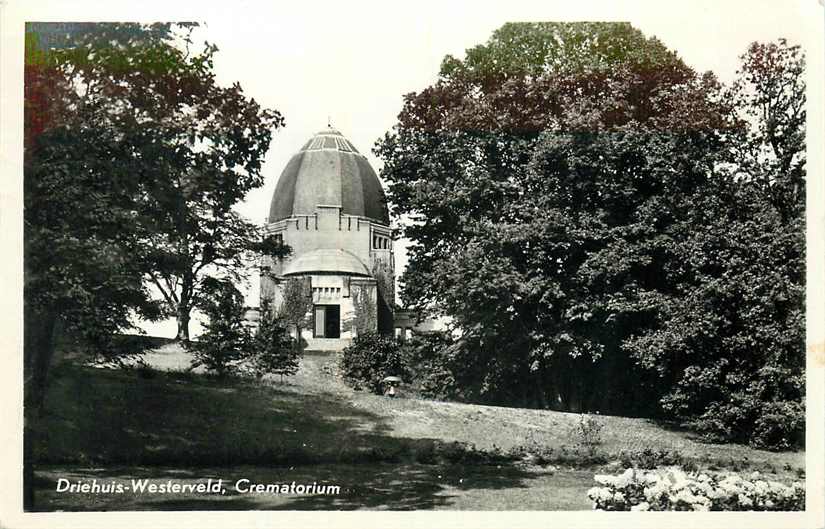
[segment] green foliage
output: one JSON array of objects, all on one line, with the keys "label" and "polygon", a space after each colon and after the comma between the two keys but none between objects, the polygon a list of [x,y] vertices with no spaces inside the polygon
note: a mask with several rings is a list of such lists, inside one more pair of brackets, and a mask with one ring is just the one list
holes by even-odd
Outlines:
[{"label": "green foliage", "polygon": [[203,282],[204,296],[198,306],[208,318],[204,331],[197,341],[185,342],[185,347],[193,353],[193,367],[202,366],[213,372],[221,379],[238,371],[242,361],[249,357],[253,343],[251,333],[246,325],[244,316],[246,311],[243,294],[232,283],[209,278]]},{"label": "green foliage", "polygon": [[368,287],[360,285],[351,285],[350,290],[355,316],[354,326],[357,335],[361,335],[373,333],[378,329],[377,311],[378,311],[377,295],[372,295],[372,290]]},{"label": "green foliage", "polygon": [[802,400],[804,358],[803,281],[804,249],[802,207],[804,183],[804,61],[799,50],[784,43],[752,46],[744,57],[740,81],[723,88],[711,74],[698,75],[654,39],[648,39],[626,24],[513,24],[502,27],[487,44],[469,50],[463,62],[447,57],[437,83],[406,98],[397,126],[376,145],[395,215],[408,220],[403,232],[412,242],[401,295],[407,306],[449,315],[462,336],[449,349],[451,372],[467,398],[477,401],[649,415],[664,414],[689,422],[718,439],[747,441],[762,446],[788,446],[800,441],[801,421],[792,420],[793,432],[773,422],[771,409],[791,409]]},{"label": "green foliage", "polygon": [[579,418],[574,427],[573,432],[577,442],[592,455],[595,453],[598,446],[602,444],[602,437],[601,432],[604,426],[602,422],[594,416],[582,414]]},{"label": "green foliage", "polygon": [[374,393],[379,394],[383,393],[384,387],[381,381],[388,376],[396,376],[401,378],[406,382],[410,382],[410,375],[401,350],[400,343],[393,337],[372,332],[357,335],[351,344],[343,350],[340,362],[340,369],[346,383],[356,389],[365,388]]},{"label": "green foliage", "polygon": [[610,69],[627,65],[652,66],[678,62],[676,55],[655,38],[647,38],[628,23],[594,22],[534,22],[530,23],[508,23],[495,31],[487,43],[467,50],[463,61],[448,55],[442,63],[441,76],[450,79],[461,79],[486,85],[493,81],[518,76],[538,77],[544,75]]},{"label": "green foliage", "polygon": [[[79,203],[94,201],[93,214],[115,224],[114,233],[129,225],[140,231],[139,247],[126,248],[120,239],[114,243],[144,271],[144,276],[161,295],[166,314],[177,314],[180,338],[187,339],[189,314],[200,294],[199,280],[208,273],[219,273],[236,281],[242,275],[247,256],[256,251],[282,255],[286,250],[269,245],[261,230],[231,209],[251,190],[262,185],[261,165],[273,131],[284,123],[281,115],[246,97],[238,84],[223,88],[216,83],[213,67],[214,45],[195,46],[191,39],[192,24],[173,25],[109,24],[69,24],[65,37],[48,24],[29,24],[29,71],[27,147],[31,148],[31,166],[51,180],[47,189],[75,191],[86,196]],[[110,200],[96,201],[97,194],[108,191],[93,179],[102,180],[118,194]],[[114,200],[114,207],[125,209],[125,219],[115,219],[107,206]],[[47,206],[46,197],[32,195],[37,210]],[[46,52],[39,36],[54,46]]]},{"label": "green foliage", "polygon": [[255,375],[259,378],[266,374],[275,374],[281,377],[294,375],[298,371],[300,359],[302,352],[299,341],[290,335],[284,321],[278,316],[274,314],[268,300],[263,300],[260,312],[260,320],[258,328],[253,340],[249,359]]},{"label": "green foliage", "polygon": [[401,344],[402,356],[409,371],[413,386],[417,393],[422,397],[443,400],[466,400],[463,389],[457,382],[456,376],[461,374],[461,366],[455,362],[452,352],[449,348],[453,341],[449,333],[428,333],[424,334],[415,334]]},{"label": "green foliage", "polygon": [[288,324],[294,326],[299,330],[307,325],[308,319],[308,314],[310,314],[313,306],[312,302],[311,285],[307,279],[293,278],[289,278],[284,281],[283,286],[283,300],[277,310],[278,317]]},{"label": "green foliage", "polygon": [[26,24],[24,66],[24,349],[27,404],[41,405],[56,340],[62,332],[82,341],[84,348],[100,358],[115,359],[122,351],[114,334],[134,329],[131,315],[153,320],[162,316],[162,307],[153,300],[142,279],[147,272],[145,240],[151,235],[139,221],[137,200],[145,191],[139,178],[142,162],[111,121],[108,112],[117,106],[115,95],[99,85],[81,87],[75,82],[96,60],[104,71],[114,66],[105,50],[140,41],[151,49],[172,38],[170,25],[115,24],[111,25],[69,25],[48,34],[49,24]]},{"label": "green foliage", "polygon": [[805,253],[803,202],[805,150],[804,135],[804,61],[798,48],[780,44],[753,44],[743,58],[741,77],[727,93],[735,109],[730,118],[747,124],[726,139],[723,159],[731,165],[719,176],[724,185],[713,185],[706,193],[683,201],[681,214],[661,233],[667,242],[660,246],[672,263],[664,272],[670,289],[648,293],[644,304],[655,307],[656,323],[623,344],[645,366],[660,373],[669,386],[662,400],[663,408],[675,416],[687,420],[710,439],[744,441],[759,447],[784,448],[801,445],[804,439],[804,273]]}]

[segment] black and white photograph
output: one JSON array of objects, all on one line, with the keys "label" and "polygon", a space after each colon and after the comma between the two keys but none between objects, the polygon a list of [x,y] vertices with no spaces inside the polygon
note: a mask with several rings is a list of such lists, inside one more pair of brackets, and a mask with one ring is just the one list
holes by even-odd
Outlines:
[{"label": "black and white photograph", "polygon": [[2,2],[2,90],[4,306],[4,497],[0,527],[129,526],[129,522],[157,527],[313,526],[396,527],[522,527],[572,524],[669,526],[825,527],[823,269],[824,6],[812,1],[586,2],[233,2],[69,2]]}]

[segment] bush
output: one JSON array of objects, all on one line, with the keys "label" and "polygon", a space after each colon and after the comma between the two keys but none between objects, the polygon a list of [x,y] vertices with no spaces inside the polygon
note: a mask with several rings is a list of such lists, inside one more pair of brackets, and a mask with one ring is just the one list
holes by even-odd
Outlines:
[{"label": "bush", "polygon": [[427,333],[415,335],[402,344],[402,355],[411,375],[415,390],[421,397],[437,399],[461,399],[461,392],[457,383],[452,358],[447,348],[452,344],[451,336],[447,333]]},{"label": "bush", "polygon": [[393,337],[371,332],[357,335],[354,339],[352,344],[343,350],[340,365],[340,369],[345,382],[355,389],[365,388],[376,394],[382,394],[382,380],[388,376],[397,376],[406,382],[410,382],[410,374],[401,351],[400,343]]},{"label": "bush", "polygon": [[275,374],[281,377],[294,375],[298,371],[300,359],[302,353],[300,342],[291,336],[281,317],[274,315],[268,300],[263,300],[259,326],[254,338],[249,360],[252,372],[259,378],[266,374]]},{"label": "bush", "polygon": [[785,450],[804,445],[805,415],[803,403],[786,400],[782,401],[765,402],[754,399],[738,399],[728,403],[715,403],[709,406],[706,412],[688,423],[710,442],[728,442],[732,441],[745,442],[755,447],[777,450]]},{"label": "bush", "polygon": [[588,451],[590,455],[594,454],[597,448],[602,442],[601,431],[604,426],[602,422],[590,415],[582,414],[573,429],[573,433],[579,444]]},{"label": "bush", "polygon": [[777,482],[761,480],[757,471],[747,480],[734,473],[722,473],[716,474],[691,472],[687,473],[674,467],[656,471],[641,471],[629,469],[619,476],[597,475],[593,478],[600,486],[591,488],[586,494],[593,502],[593,509],[615,511],[792,511],[805,510],[805,491],[802,483],[796,482],[789,486]]},{"label": "bush", "polygon": [[251,343],[251,335],[245,325],[245,308],[243,295],[231,282],[207,278],[202,283],[204,296],[199,308],[209,317],[204,332],[196,342],[184,342],[185,347],[194,354],[193,367],[202,366],[223,378],[237,370],[240,364],[249,354]]},{"label": "bush", "polygon": [[698,469],[696,462],[686,458],[677,452],[665,449],[655,450],[648,448],[641,450],[623,450],[616,456],[623,468],[652,469],[669,466],[677,466],[682,468],[687,471],[694,471]]}]

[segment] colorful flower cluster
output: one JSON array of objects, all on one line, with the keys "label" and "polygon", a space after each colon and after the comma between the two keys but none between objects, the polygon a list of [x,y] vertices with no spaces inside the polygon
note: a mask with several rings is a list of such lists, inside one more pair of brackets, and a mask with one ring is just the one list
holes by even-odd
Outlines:
[{"label": "colorful flower cluster", "polygon": [[591,488],[587,493],[593,504],[594,509],[616,511],[789,511],[805,510],[805,492],[803,483],[795,482],[790,486],[774,481],[761,480],[758,472],[754,472],[747,480],[734,473],[687,473],[675,466],[659,470],[645,470],[629,469],[620,475],[597,475],[593,478],[600,486]]}]

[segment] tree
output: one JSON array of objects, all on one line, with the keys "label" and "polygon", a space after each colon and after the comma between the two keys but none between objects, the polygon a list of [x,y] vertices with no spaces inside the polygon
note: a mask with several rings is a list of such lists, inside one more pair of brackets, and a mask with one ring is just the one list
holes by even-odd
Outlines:
[{"label": "tree", "polygon": [[243,295],[230,281],[208,278],[203,281],[202,289],[203,295],[198,307],[208,316],[208,322],[204,326],[205,330],[197,341],[186,342],[186,346],[193,354],[192,367],[202,366],[216,373],[219,378],[224,378],[236,371],[241,363],[252,354],[253,339],[245,319],[246,308]]},{"label": "tree", "polygon": [[[718,88],[712,76],[698,76],[655,39],[648,39],[627,24],[505,24],[485,45],[469,50],[463,63],[447,57],[436,85],[407,96],[397,127],[377,145],[395,214],[412,218],[403,233],[413,241],[402,294],[409,305],[448,313],[464,336],[451,351],[467,369],[456,377],[465,387],[476,388],[476,399],[576,409],[597,404],[582,402],[581,389],[595,386],[585,375],[595,360],[616,364],[611,371],[621,373],[634,365],[618,347],[621,338],[583,307],[587,289],[578,273],[589,253],[605,245],[613,228],[629,222],[636,208],[654,195],[693,188],[705,178],[706,156],[694,157],[714,138],[711,124],[718,114],[710,97]],[[668,160],[676,146],[689,147],[663,169],[645,161],[645,152],[657,153],[656,161]],[[603,401],[617,403],[628,400],[604,391]],[[662,186],[658,179],[671,171],[669,181]],[[578,152],[579,164],[564,161]]]},{"label": "tree", "polygon": [[283,281],[283,298],[279,307],[277,307],[277,317],[283,320],[287,324],[294,327],[296,332],[296,337],[300,342],[302,329],[307,323],[308,315],[311,311],[313,306],[312,299],[311,286],[308,280],[299,278],[290,278]]},{"label": "tree", "polygon": [[[261,164],[271,140],[272,131],[284,124],[280,113],[263,108],[253,99],[247,99],[238,83],[226,88],[218,85],[212,68],[217,46],[206,44],[197,51],[191,39],[192,25],[175,26],[184,29],[173,33],[169,25],[151,26],[140,33],[141,26],[92,24],[69,46],[56,52],[56,61],[64,65],[65,85],[72,88],[75,107],[93,110],[96,123],[81,123],[93,134],[105,128],[117,143],[117,163],[140,190],[132,206],[135,220],[144,230],[145,251],[135,256],[144,260],[148,279],[159,292],[168,312],[176,315],[179,325],[178,338],[187,339],[190,310],[199,298],[199,281],[206,273],[238,280],[242,275],[248,252],[262,252],[282,256],[285,248],[264,237],[261,230],[231,209],[252,189],[262,185]],[[104,40],[111,34],[134,34],[131,38]],[[104,159],[111,159],[115,153],[103,152]]]},{"label": "tree", "polygon": [[27,24],[24,66],[24,427],[24,508],[33,508],[31,433],[29,429],[43,406],[58,335],[80,338],[82,347],[94,354],[114,358],[124,350],[114,334],[132,328],[130,314],[149,319],[158,318],[162,313],[141,280],[146,271],[140,258],[146,233],[137,221],[136,201],[142,189],[127,161],[135,157],[116,129],[109,126],[107,102],[101,98],[93,104],[75,84],[77,71],[87,63],[96,61],[102,69],[113,70],[117,63],[106,51],[113,44],[124,47],[137,40],[156,42],[171,38],[169,25],[118,24],[114,25],[74,24],[58,27],[47,24]]},{"label": "tree", "polygon": [[261,308],[260,323],[254,339],[251,355],[252,367],[259,378],[268,373],[275,374],[281,377],[294,375],[298,371],[301,354],[300,335],[296,338],[291,337],[288,329],[281,317],[274,313],[268,299],[263,299]]},{"label": "tree", "polygon": [[693,202],[673,229],[674,238],[683,242],[673,251],[673,260],[682,264],[683,275],[667,274],[678,296],[662,294],[656,301],[658,323],[625,344],[641,362],[657,370],[668,384],[663,406],[675,416],[690,422],[712,439],[733,440],[780,449],[801,444],[804,436],[804,244],[805,111],[804,58],[799,48],[781,40],[776,43],[752,44],[743,58],[739,76],[725,96],[731,101],[731,133],[727,135],[719,178],[713,192]]},{"label": "tree", "polygon": [[[202,278],[206,275],[219,275],[233,281],[243,279],[251,255],[264,253],[277,258],[286,255],[289,249],[263,234],[261,230],[232,209],[249,191],[262,185],[261,164],[270,144],[272,131],[283,125],[283,119],[278,112],[261,108],[254,99],[247,99],[237,83],[228,88],[217,85],[212,68],[216,46],[208,45],[198,54],[170,46],[149,51],[151,74],[146,85],[131,86],[121,94],[131,112],[124,120],[124,134],[129,142],[142,152],[142,171],[151,181],[142,212],[149,224],[151,252],[146,256],[152,270],[148,276],[178,320],[178,339],[188,340],[190,312],[200,299]],[[97,81],[93,71],[89,78]]]},{"label": "tree", "polygon": [[[133,328],[133,316],[154,320],[170,310],[153,300],[145,278],[169,279],[180,290],[176,300],[186,299],[184,286],[198,278],[211,263],[236,265],[240,247],[279,253],[247,223],[228,210],[250,186],[260,185],[259,165],[273,129],[282,124],[281,116],[245,99],[237,85],[227,89],[217,87],[212,70],[213,45],[194,55],[189,50],[191,24],[37,24],[26,27],[24,111],[25,152],[24,157],[24,347],[27,426],[33,412],[42,406],[57,334],[72,334],[94,353],[114,357],[124,350],[116,334]],[[199,201],[196,214],[188,213],[180,196]],[[203,267],[187,275],[181,272],[193,259]],[[176,221],[181,233],[164,237],[162,229],[173,230]],[[26,476],[30,485],[30,454],[27,450]],[[190,292],[189,301],[198,299]]]},{"label": "tree", "polygon": [[[710,74],[698,75],[654,39],[646,39],[629,25],[510,24],[495,33],[487,44],[469,50],[464,61],[446,58],[438,82],[419,93],[407,95],[397,126],[377,144],[395,213],[410,218],[404,234],[414,241],[401,295],[414,306],[434,309],[450,315],[462,337],[446,351],[457,383],[475,400],[623,413],[667,415],[689,421],[722,439],[742,439],[758,431],[765,445],[781,446],[800,425],[801,220],[794,220],[804,181],[803,102],[798,49],[758,44],[744,58],[742,80],[728,90]],[[785,412],[793,413],[792,426],[784,430],[775,419]],[[717,424],[695,422],[719,416]],[[758,402],[770,401],[760,413]]]},{"label": "tree", "polygon": [[169,25],[106,25],[78,24],[55,31],[47,24],[28,24],[26,36],[24,114],[25,147],[24,158],[24,273],[26,401],[31,409],[42,405],[57,334],[61,329],[83,340],[94,353],[114,355],[119,351],[114,341],[115,332],[132,328],[129,316],[133,313],[148,319],[160,317],[159,305],[152,302],[142,280],[145,229],[138,221],[137,203],[142,187],[125,161],[133,157],[130,147],[110,124],[107,114],[111,103],[101,99],[92,102],[76,84],[78,70],[87,67],[88,62],[97,61],[101,69],[114,70],[117,62],[105,51],[112,46],[126,46],[139,40],[157,42],[171,37]]}]

